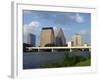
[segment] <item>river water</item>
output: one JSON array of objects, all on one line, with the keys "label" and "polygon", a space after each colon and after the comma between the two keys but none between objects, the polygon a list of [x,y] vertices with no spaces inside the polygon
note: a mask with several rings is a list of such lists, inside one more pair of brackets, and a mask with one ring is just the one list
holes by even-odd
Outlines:
[{"label": "river water", "polygon": [[[40,65],[51,63],[62,61],[64,58],[65,52],[24,52],[23,55],[23,69],[33,69],[40,68]],[[90,54],[91,53],[87,51],[83,51],[85,52],[81,52],[80,54],[76,54],[75,52],[75,55],[80,55],[85,57],[88,58]]]}]

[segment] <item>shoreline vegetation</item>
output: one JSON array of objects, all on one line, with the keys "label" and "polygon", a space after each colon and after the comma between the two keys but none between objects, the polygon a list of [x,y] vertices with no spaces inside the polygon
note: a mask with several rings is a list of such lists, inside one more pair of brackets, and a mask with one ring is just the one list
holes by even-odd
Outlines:
[{"label": "shoreline vegetation", "polygon": [[[79,52],[75,52],[71,53],[69,52],[65,52],[64,59],[61,61],[54,63],[49,63],[51,64],[47,63],[49,64],[44,64],[39,67],[42,68],[52,68],[65,67],[80,67],[87,66],[91,66],[91,58],[90,54],[88,58],[87,58],[79,54],[82,54]],[[78,55],[74,54],[76,53],[80,55]]]}]

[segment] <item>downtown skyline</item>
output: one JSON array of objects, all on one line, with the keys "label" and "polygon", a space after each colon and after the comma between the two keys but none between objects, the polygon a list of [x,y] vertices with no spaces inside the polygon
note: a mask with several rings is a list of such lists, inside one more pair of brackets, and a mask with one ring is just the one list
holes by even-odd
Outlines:
[{"label": "downtown skyline", "polygon": [[44,27],[53,27],[54,31],[55,30],[58,28],[62,28],[63,31],[66,39],[66,43],[67,42],[72,40],[72,36],[76,34],[77,33],[81,34],[85,42],[90,43],[91,43],[91,14],[89,13],[83,13],[67,12],[60,12],[44,11],[36,11],[24,10],[23,13],[23,22],[24,32],[23,30],[24,36],[24,42],[27,42],[27,34],[31,33],[36,35],[36,45],[39,46],[40,42],[40,37],[41,29]]}]

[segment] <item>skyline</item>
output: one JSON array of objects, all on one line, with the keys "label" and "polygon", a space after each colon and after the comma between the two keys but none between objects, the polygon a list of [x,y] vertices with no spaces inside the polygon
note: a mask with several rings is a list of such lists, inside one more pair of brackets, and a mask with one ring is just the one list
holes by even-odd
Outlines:
[{"label": "skyline", "polygon": [[58,28],[62,28],[63,31],[66,38],[66,42],[71,41],[73,35],[77,33],[81,34],[84,39],[84,41],[88,42],[86,43],[91,43],[91,14],[89,13],[83,13],[67,12],[56,12],[52,11],[54,12],[50,11],[38,11],[24,10],[23,13],[23,21],[24,33],[23,31],[24,35],[24,42],[26,42],[27,36],[28,33],[32,33],[36,35],[36,45],[38,45],[39,47],[40,41],[40,37],[41,29],[44,27],[53,27],[54,31],[55,30]]}]

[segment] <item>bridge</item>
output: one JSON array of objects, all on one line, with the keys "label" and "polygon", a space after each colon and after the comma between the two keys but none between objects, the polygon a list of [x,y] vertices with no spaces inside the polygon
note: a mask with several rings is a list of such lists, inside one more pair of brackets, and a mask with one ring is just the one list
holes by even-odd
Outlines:
[{"label": "bridge", "polygon": [[72,47],[25,47],[30,51],[36,52],[49,51],[53,52],[56,51],[68,51],[72,52],[74,50],[79,50],[83,51],[86,50],[91,51],[91,46],[74,46]]}]

